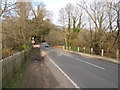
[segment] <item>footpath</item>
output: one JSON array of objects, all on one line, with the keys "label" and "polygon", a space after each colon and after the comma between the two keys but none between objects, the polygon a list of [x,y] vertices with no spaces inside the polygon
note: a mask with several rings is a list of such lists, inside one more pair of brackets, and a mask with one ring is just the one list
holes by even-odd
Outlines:
[{"label": "footpath", "polygon": [[46,64],[44,59],[45,58],[40,55],[41,54],[40,49],[35,49],[34,54],[35,54],[31,60],[29,60],[28,65],[26,69],[27,69],[22,83],[22,88],[55,88],[59,87],[59,83],[58,82],[54,77],[50,70],[49,69],[46,65]]}]

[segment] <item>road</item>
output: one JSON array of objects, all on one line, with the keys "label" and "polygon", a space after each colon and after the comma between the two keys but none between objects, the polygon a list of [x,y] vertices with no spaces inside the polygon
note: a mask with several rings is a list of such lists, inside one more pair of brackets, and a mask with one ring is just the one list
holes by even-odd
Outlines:
[{"label": "road", "polygon": [[44,45],[41,45],[41,48],[54,63],[59,67],[60,67],[61,70],[65,72],[76,85],[81,88],[118,88],[118,64],[111,63],[106,61],[96,59],[83,56],[73,53],[71,53],[67,51],[61,49],[53,48],[54,47],[45,48]]}]

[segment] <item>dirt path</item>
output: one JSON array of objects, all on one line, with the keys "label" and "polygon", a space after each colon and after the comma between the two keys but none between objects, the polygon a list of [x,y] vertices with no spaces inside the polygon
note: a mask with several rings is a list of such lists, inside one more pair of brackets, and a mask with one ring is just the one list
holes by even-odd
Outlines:
[{"label": "dirt path", "polygon": [[41,50],[37,49],[36,48],[34,57],[30,60],[29,61],[29,62],[25,76],[23,81],[22,86],[24,88],[54,88],[59,87],[59,85],[55,78],[54,77],[49,69],[46,65],[44,61],[44,58],[42,57],[40,57],[40,51]]}]

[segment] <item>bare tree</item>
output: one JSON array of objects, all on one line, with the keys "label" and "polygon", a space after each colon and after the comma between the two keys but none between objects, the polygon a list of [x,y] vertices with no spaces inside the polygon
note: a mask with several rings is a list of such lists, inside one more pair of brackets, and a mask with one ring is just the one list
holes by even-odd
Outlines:
[{"label": "bare tree", "polygon": [[96,51],[96,53],[99,52],[100,48],[104,48],[102,47],[102,43],[104,40],[105,39],[100,36],[103,36],[104,32],[104,28],[103,25],[104,27],[103,22],[105,21],[106,17],[105,13],[104,10],[105,12],[104,7],[105,7],[104,3],[98,2],[94,2],[94,4],[92,5],[88,4],[88,6],[84,1],[84,6],[80,4],[77,4],[82,8],[83,8],[91,19],[94,24],[94,28],[96,32],[94,33],[96,33],[94,39],[93,46]]},{"label": "bare tree", "polygon": [[16,9],[16,7],[14,7],[16,4],[16,2],[11,2],[7,0],[1,0],[1,4],[0,2],[1,6],[3,6],[1,9],[0,13],[0,17],[6,12],[10,11],[11,10]]},{"label": "bare tree", "polygon": [[58,20],[61,25],[62,25],[63,29],[64,30],[65,30],[66,24],[66,15],[65,8],[61,8],[59,12],[59,20]]},{"label": "bare tree", "polygon": [[116,20],[117,24],[117,29],[118,29],[117,33],[113,46],[113,48],[118,39],[118,48],[120,51],[120,44],[119,46],[120,42],[120,38],[119,40],[120,36],[120,1],[116,3],[112,2],[108,4],[108,7],[111,8],[116,12],[117,16],[117,22]]},{"label": "bare tree", "polygon": [[65,6],[67,7],[62,8],[59,13],[60,13],[59,16],[60,20],[59,20],[62,24],[65,30],[65,34],[66,38],[65,39],[65,43],[66,47],[68,47],[69,50],[69,46],[73,45],[72,44],[72,39],[75,39],[77,37],[78,33],[85,25],[84,23],[83,25],[82,19],[82,15],[83,15],[78,6],[74,5],[70,3]]},{"label": "bare tree", "polygon": [[[66,5],[66,7],[61,9],[60,12],[59,17],[60,15],[60,20],[59,20],[62,24],[65,30],[65,44],[66,48],[70,49],[69,48],[70,44],[70,37],[71,25],[72,19],[71,21],[72,11],[72,3],[71,5],[70,3]],[[68,28],[65,27],[66,25],[67,27]]]}]

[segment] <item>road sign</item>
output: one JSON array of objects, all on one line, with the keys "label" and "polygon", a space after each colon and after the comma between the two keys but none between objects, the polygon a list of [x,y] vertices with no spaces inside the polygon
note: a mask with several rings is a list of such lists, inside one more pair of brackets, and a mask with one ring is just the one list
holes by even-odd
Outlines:
[{"label": "road sign", "polygon": [[32,37],[32,40],[34,40],[34,37]]},{"label": "road sign", "polygon": [[32,41],[33,45],[35,42],[33,39]]}]

